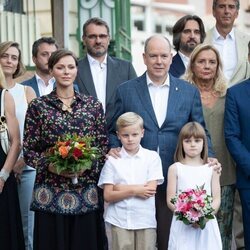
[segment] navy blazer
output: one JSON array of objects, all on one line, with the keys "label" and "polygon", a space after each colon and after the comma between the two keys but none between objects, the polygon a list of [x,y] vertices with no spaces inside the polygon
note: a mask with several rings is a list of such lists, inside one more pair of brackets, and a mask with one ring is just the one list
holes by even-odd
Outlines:
[{"label": "navy blazer", "polygon": [[37,81],[35,76],[33,76],[33,77],[29,79],[22,82],[21,84],[32,87],[33,88],[35,92],[37,97],[40,97],[39,89],[38,86]]},{"label": "navy blazer", "polygon": [[[40,97],[40,95],[37,81],[35,76],[32,77],[32,78],[22,82],[21,84],[32,87],[33,88],[35,92],[37,97]],[[75,83],[74,86],[75,91],[79,92],[79,89],[77,85]],[[54,89],[56,86],[56,82],[54,85]]]},{"label": "navy blazer", "polygon": [[[131,62],[120,59],[115,57],[107,56],[107,68],[106,91],[106,112],[105,112],[107,123],[107,127],[109,128],[111,124],[111,120],[113,116],[114,112],[114,106],[116,89],[118,85],[128,80],[133,79],[137,76],[133,66]],[[89,63],[87,56],[79,61],[78,66],[78,72],[76,82],[79,87],[80,93],[87,95],[91,95],[97,97],[97,96]]]},{"label": "navy blazer", "polygon": [[[175,162],[173,158],[177,143],[179,133],[184,124],[190,121],[196,121],[200,123],[205,127],[200,96],[198,89],[193,85],[183,80],[181,80],[170,75],[170,86],[168,104],[166,118],[161,127],[159,127],[157,121],[152,104],[146,80],[146,72],[140,77],[126,82],[119,86],[117,90],[115,105],[115,114],[112,121],[113,128],[110,131],[110,147],[112,148],[120,146],[120,142],[117,137],[115,131],[115,123],[118,117],[122,114],[130,111],[138,113],[143,119],[145,132],[141,142],[141,145],[146,148],[152,150],[157,151],[159,146],[159,154],[162,160],[163,172],[166,181],[168,167]],[[207,132],[209,145],[210,155],[213,155],[210,138]]]},{"label": "navy blazer", "polygon": [[236,163],[236,181],[238,189],[245,188],[250,188],[250,122],[250,106],[249,108],[250,100],[250,78],[228,89],[226,97],[225,108],[225,114],[224,127],[226,143],[228,149]]},{"label": "navy blazer", "polygon": [[169,73],[175,77],[179,78],[184,74],[186,69],[184,64],[178,52],[177,52],[175,56],[174,56],[172,60],[172,64],[170,66]]}]

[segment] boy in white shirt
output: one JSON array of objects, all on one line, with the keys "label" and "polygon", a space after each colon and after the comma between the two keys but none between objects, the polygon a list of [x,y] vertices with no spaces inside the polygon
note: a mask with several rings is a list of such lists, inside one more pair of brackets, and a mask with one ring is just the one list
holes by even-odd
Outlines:
[{"label": "boy in white shirt", "polygon": [[137,114],[133,112],[127,112],[120,116],[116,123],[117,135],[122,144],[122,148],[120,152],[121,157],[116,159],[110,155],[103,168],[100,177],[98,185],[104,189],[104,200],[109,203],[105,215],[105,221],[111,225],[112,245],[112,249],[120,250],[123,249],[156,250],[156,230],[155,207],[155,195],[157,185],[162,184],[164,178],[162,172],[162,167],[161,160],[157,152],[143,148],[140,144],[141,139],[144,133],[143,124],[143,119]]}]

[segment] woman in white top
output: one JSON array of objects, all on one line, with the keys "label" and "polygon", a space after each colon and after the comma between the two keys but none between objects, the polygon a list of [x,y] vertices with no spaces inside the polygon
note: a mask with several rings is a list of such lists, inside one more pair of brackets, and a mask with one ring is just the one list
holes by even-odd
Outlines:
[{"label": "woman in white top", "polygon": [[[19,43],[7,41],[0,44],[0,63],[5,77],[7,88],[13,97],[14,99],[16,110],[16,114],[19,124],[20,134],[22,143],[23,137],[23,131],[26,112],[29,102],[36,97],[34,90],[30,87],[24,86],[15,82],[15,78],[23,74],[25,69],[21,60],[21,52],[19,48]],[[25,240],[26,250],[30,250],[33,249],[33,232],[34,216],[32,211],[30,211],[30,205],[34,183],[36,173],[34,168],[27,166],[24,161],[21,153],[14,167],[14,171],[16,175],[17,179],[19,183],[18,188],[18,193],[20,205],[24,235]]]}]

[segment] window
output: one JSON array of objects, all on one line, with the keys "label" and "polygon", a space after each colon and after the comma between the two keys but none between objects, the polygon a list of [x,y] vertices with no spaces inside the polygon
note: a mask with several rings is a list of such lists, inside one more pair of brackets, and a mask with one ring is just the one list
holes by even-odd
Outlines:
[{"label": "window", "polygon": [[6,11],[17,13],[23,14],[24,13],[23,10],[23,1],[21,0],[2,0],[1,2],[3,6],[3,10]]}]

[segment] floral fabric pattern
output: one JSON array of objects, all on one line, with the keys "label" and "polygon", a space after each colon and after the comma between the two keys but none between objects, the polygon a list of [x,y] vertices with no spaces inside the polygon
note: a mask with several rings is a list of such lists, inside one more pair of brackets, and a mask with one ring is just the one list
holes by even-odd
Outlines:
[{"label": "floral fabric pattern", "polygon": [[[27,111],[25,124],[24,139],[24,157],[27,164],[35,168],[37,172],[31,207],[34,210],[64,214],[82,214],[99,208],[99,198],[97,184],[100,172],[103,166],[108,143],[105,119],[101,103],[93,97],[82,95],[76,92],[72,105],[72,112],[62,110],[63,103],[56,95],[55,89],[51,94],[34,99],[29,106]],[[54,145],[59,137],[67,133],[75,133],[81,136],[90,136],[94,137],[93,146],[99,147],[103,153],[103,157],[93,162],[91,169],[85,171],[82,175],[78,177],[78,183],[73,185],[71,179],[52,173],[48,171],[49,160],[46,154],[47,150]]]}]

